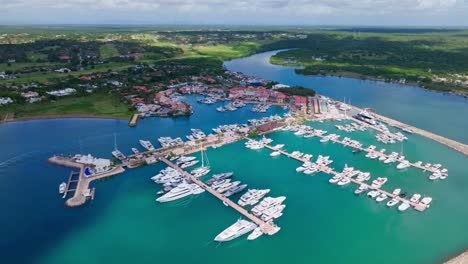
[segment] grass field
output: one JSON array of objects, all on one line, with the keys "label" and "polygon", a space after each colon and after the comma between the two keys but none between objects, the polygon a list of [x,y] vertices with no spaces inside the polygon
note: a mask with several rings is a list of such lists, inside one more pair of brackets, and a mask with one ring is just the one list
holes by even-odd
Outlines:
[{"label": "grass field", "polygon": [[245,42],[231,45],[224,45],[202,46],[194,46],[193,49],[196,52],[202,55],[213,57],[223,60],[231,59],[235,58],[244,57],[252,54],[256,52],[260,46],[258,43],[252,42]]},{"label": "grass field", "polygon": [[0,107],[0,117],[2,117],[8,113],[15,113],[15,118],[36,117],[66,115],[71,115],[75,114],[80,115],[89,115],[106,117],[125,118],[129,118],[133,113],[125,103],[120,102],[116,96],[107,94],[98,93],[83,97],[70,97],[58,99],[57,101],[53,102],[48,101],[40,103],[29,104],[9,106],[4,106]]},{"label": "grass field", "polygon": [[120,54],[113,44],[107,44],[102,46],[99,49],[100,56],[102,59],[106,59],[114,57],[121,55]]}]

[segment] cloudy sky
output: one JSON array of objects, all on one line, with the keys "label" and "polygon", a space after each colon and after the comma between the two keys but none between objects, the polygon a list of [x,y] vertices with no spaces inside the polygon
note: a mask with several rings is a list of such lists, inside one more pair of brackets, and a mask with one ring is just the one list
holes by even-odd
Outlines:
[{"label": "cloudy sky", "polygon": [[0,0],[0,24],[216,24],[239,25],[376,25],[399,26],[468,26],[468,0],[292,0]]}]

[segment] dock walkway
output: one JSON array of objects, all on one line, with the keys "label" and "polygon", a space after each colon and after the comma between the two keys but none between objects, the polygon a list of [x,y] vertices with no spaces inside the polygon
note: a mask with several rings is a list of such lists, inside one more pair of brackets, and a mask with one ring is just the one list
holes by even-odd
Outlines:
[{"label": "dock walkway", "polygon": [[[388,197],[393,198],[395,198],[402,202],[405,202],[409,204],[419,211],[423,211],[428,208],[427,207],[418,203],[414,203],[406,199],[399,197],[399,196],[379,188],[372,188],[369,184],[361,182],[358,181],[352,178],[348,178],[355,184],[360,185],[362,184],[366,186],[370,189],[376,190],[380,192],[381,193],[385,193]],[[286,151],[274,149],[272,146],[265,144],[265,147],[271,150],[280,152],[282,154],[290,158],[294,159],[303,163],[307,162],[311,162],[308,160],[302,159],[298,157],[294,156],[287,152]],[[320,166],[320,171],[325,173],[335,175],[339,173],[330,168],[325,166]]]},{"label": "dock walkway", "polygon": [[[387,158],[389,157],[389,155],[382,153],[381,153],[378,151],[373,150],[373,151],[368,150],[367,148],[359,147],[346,143],[340,140],[336,140],[330,139],[330,141],[349,147],[361,150],[362,151],[369,153],[375,153],[379,155],[379,157],[383,156]],[[419,165],[415,162],[410,162],[410,166],[420,169],[424,171],[428,171],[433,173],[436,171],[431,167],[427,168],[421,165]],[[322,138],[326,136],[327,135],[321,136],[317,135],[317,137]]]},{"label": "dock walkway", "polygon": [[[410,125],[401,122],[381,115],[374,113],[372,114],[379,120],[390,125],[395,126],[401,128],[406,128],[411,130],[415,133],[425,137],[433,140],[439,143],[447,146],[455,150],[464,154],[464,155],[468,155],[468,145],[462,143],[442,136],[436,134]],[[377,126],[370,125],[358,119],[354,118],[352,119],[370,126],[369,127],[380,132],[384,132],[383,130],[376,127]],[[363,109],[353,106],[354,109],[358,111],[362,111]]]},{"label": "dock walkway", "polygon": [[210,193],[217,198],[221,200],[224,204],[229,206],[255,223],[260,227],[263,233],[268,234],[274,230],[275,226],[269,223],[265,222],[259,218],[250,213],[245,209],[212,188],[196,177],[180,168],[180,167],[163,157],[159,157],[160,160],[165,163],[179,172],[184,176],[202,188]]}]

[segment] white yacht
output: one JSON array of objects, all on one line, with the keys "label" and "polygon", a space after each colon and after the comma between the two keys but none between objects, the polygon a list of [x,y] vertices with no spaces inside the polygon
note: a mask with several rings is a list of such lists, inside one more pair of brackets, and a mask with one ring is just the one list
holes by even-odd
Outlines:
[{"label": "white yacht", "polygon": [[120,160],[124,160],[126,157],[122,152],[116,149],[113,152],[112,150],[112,155],[116,158]]},{"label": "white yacht", "polygon": [[180,164],[180,166],[182,169],[190,167],[195,165],[199,163],[199,161],[197,160],[194,160]]},{"label": "white yacht", "polygon": [[255,204],[267,194],[270,192],[270,189],[259,190],[255,189],[251,189],[241,196],[238,202],[239,205],[244,206],[249,205],[253,205]]},{"label": "white yacht", "polygon": [[368,192],[367,196],[368,196],[374,199],[375,198],[380,195],[380,192],[376,190],[371,190],[373,191]]},{"label": "white yacht", "polygon": [[249,221],[241,219],[238,220],[238,221],[226,229],[216,236],[214,240],[220,242],[224,242],[232,240],[249,232],[257,228],[257,225]]},{"label": "white yacht", "polygon": [[278,150],[284,147],[284,144],[278,144],[273,147],[274,150]]},{"label": "white yacht", "polygon": [[66,191],[66,186],[68,185],[64,182],[62,182],[59,186],[59,193],[62,194]]},{"label": "white yacht", "polygon": [[252,233],[248,235],[247,239],[249,240],[253,240],[261,236],[263,233],[260,228],[261,227],[258,227],[254,229]]},{"label": "white yacht", "polygon": [[397,165],[397,169],[404,169],[409,167],[410,166],[410,162],[406,160],[403,161]]},{"label": "white yacht", "polygon": [[133,148],[131,149],[134,154],[139,154],[140,152],[137,148]]},{"label": "white yacht", "polygon": [[397,189],[395,189],[392,193],[395,195],[400,195],[401,191],[400,187],[399,189],[398,187]]},{"label": "white yacht", "polygon": [[156,201],[161,202],[167,202],[176,200],[193,194],[198,194],[204,192],[202,188],[195,184],[181,183],[176,187],[172,189],[167,193],[156,199]]},{"label": "white yacht", "polygon": [[404,202],[400,204],[398,208],[399,211],[403,211],[402,212],[407,210],[410,206],[411,205],[407,202]]},{"label": "white yacht", "polygon": [[191,174],[198,178],[206,175],[211,171],[209,166],[204,166],[200,167],[191,171]]},{"label": "white yacht", "polygon": [[155,149],[151,142],[147,140],[139,140],[139,142],[141,145],[143,147],[149,151],[154,151]]},{"label": "white yacht", "polygon": [[339,182],[342,178],[342,175],[341,174],[337,174],[330,179],[329,180],[330,183],[335,183]]},{"label": "white yacht", "polygon": [[421,197],[421,196],[422,195],[417,193],[413,195],[410,199],[410,201],[414,203],[418,203]]},{"label": "white yacht", "polygon": [[340,186],[344,186],[350,183],[352,181],[347,177],[343,177],[337,184]]},{"label": "white yacht", "polygon": [[423,206],[429,207],[431,202],[432,202],[432,198],[430,197],[425,197],[421,200],[420,204],[425,205]]},{"label": "white yacht", "polygon": [[280,155],[282,154],[278,151],[273,151],[275,152],[270,153],[270,156],[275,157]]},{"label": "white yacht", "polygon": [[388,201],[386,205],[389,207],[391,207],[399,203],[399,200],[395,198],[391,199],[390,201]]},{"label": "white yacht", "polygon": [[361,184],[358,189],[356,189],[354,193],[356,194],[360,194],[365,191],[368,190],[368,186],[363,184]]},{"label": "white yacht", "polygon": [[217,188],[216,190],[220,193],[222,193],[233,187],[234,187],[240,184],[242,182],[238,181],[234,181],[236,182],[231,182]]},{"label": "white yacht", "polygon": [[387,199],[389,197],[384,193],[383,193],[379,195],[376,199],[377,202],[381,202]]},{"label": "white yacht", "polygon": [[388,181],[388,179],[384,177],[379,177],[373,181],[371,185],[372,188],[379,188]]}]

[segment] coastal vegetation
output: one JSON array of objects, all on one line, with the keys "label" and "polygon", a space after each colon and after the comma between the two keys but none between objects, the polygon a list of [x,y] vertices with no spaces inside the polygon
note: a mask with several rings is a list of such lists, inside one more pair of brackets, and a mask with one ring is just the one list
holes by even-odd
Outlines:
[{"label": "coastal vegetation", "polygon": [[407,83],[414,83],[429,89],[459,93],[463,95],[468,95],[468,85],[466,73],[468,69],[468,32],[460,31],[411,33],[375,33],[339,32],[334,31],[330,32],[321,32],[309,34],[306,39],[296,40],[283,40],[263,46],[265,50],[289,48],[296,48],[281,52],[271,58],[272,63],[276,64],[305,67],[296,70],[299,74],[315,75],[319,74],[377,79]]},{"label": "coastal vegetation", "polygon": [[[367,78],[415,84],[430,89],[468,95],[468,32],[460,30],[424,30],[410,31],[363,29],[333,29],[319,30],[311,28],[295,29],[291,28],[211,29],[132,27],[87,28],[67,27],[53,29],[0,27],[0,97],[13,98],[14,104],[0,107],[0,112],[11,114],[18,118],[30,116],[65,114],[86,114],[123,117],[129,115],[137,101],[130,101],[132,95],[146,102],[151,102],[154,94],[165,89],[172,84],[190,81],[191,76],[224,76],[223,61],[247,56],[263,51],[286,49],[271,58],[271,63],[303,67],[296,70],[300,74],[314,75],[318,74]],[[287,95],[314,96],[314,90],[299,87],[277,89]],[[76,89],[77,93],[71,96],[52,98],[47,92],[66,88]],[[30,105],[22,95],[26,92],[37,92],[42,101]],[[108,99],[102,94],[112,94]]]},{"label": "coastal vegetation", "polygon": [[288,95],[308,96],[315,96],[316,93],[315,90],[307,88],[300,86],[294,86],[287,88],[283,88],[275,89],[278,91]]}]

